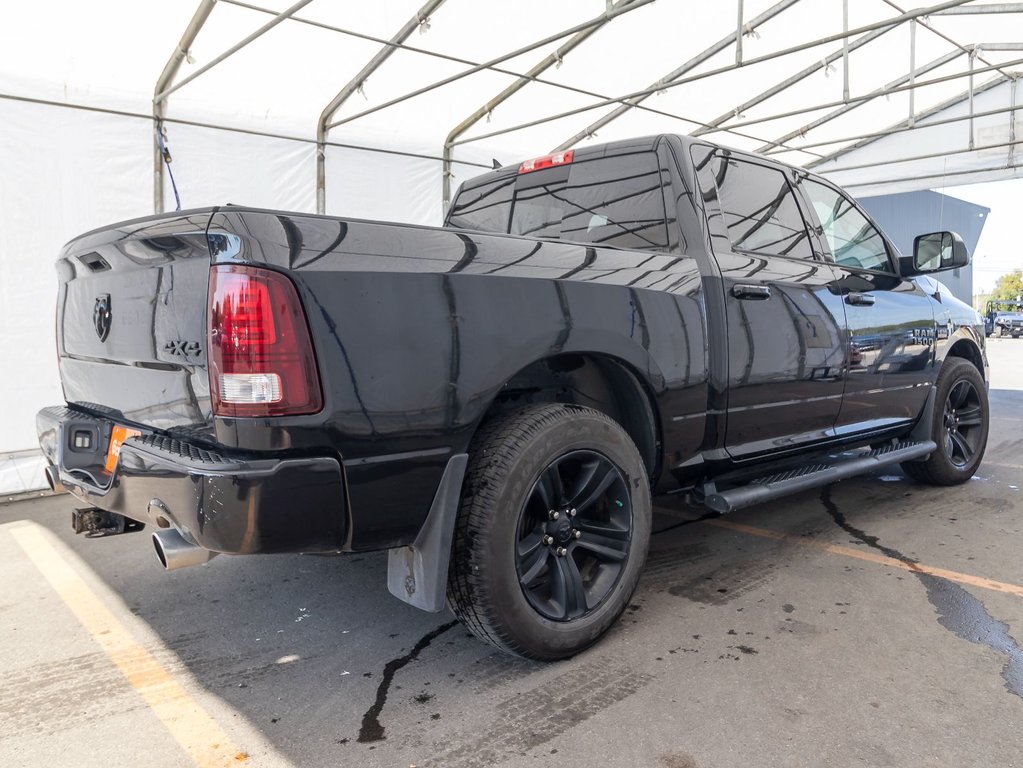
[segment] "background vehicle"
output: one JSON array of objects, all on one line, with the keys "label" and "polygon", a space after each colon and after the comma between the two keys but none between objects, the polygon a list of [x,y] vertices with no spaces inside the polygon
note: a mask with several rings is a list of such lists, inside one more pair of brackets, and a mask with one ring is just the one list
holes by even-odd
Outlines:
[{"label": "background vehicle", "polygon": [[1009,336],[1017,338],[1023,334],[1023,302],[1007,300],[993,300],[987,302],[985,318],[985,331],[988,336],[994,335],[998,337]]},{"label": "background vehicle", "polygon": [[156,551],[168,569],[205,561],[217,553],[389,550],[388,587],[393,594],[426,610],[451,609],[478,637],[514,653],[547,660],[570,655],[596,641],[625,609],[643,567],[650,532],[651,494],[687,490],[713,510],[724,512],[898,462],[921,481],[950,485],[968,480],[983,458],[988,418],[984,338],[975,313],[923,275],[967,264],[963,242],[947,231],[917,237],[914,255],[901,256],[855,202],[827,181],[793,168],[683,137],[665,135],[566,152],[491,172],[462,185],[442,229],[225,207],[154,217],[86,234],[69,244],[59,260],[58,349],[67,405],[40,411],[37,425],[54,487],[63,485],[91,507],[75,517],[79,527],[112,526],[121,516],[156,526]]}]

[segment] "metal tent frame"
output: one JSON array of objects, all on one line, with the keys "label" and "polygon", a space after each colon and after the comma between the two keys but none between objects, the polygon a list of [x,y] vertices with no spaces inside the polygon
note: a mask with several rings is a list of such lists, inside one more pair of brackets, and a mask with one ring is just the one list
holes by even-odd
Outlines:
[{"label": "metal tent frame", "polygon": [[[164,174],[170,159],[164,143],[168,97],[286,21],[314,26],[376,43],[382,46],[324,107],[316,124],[316,206],[319,213],[326,212],[326,146],[338,144],[329,140],[330,131],[485,70],[512,77],[513,81],[451,128],[441,148],[444,205],[451,197],[451,170],[456,147],[531,128],[568,117],[610,107],[608,111],[556,146],[553,151],[569,149],[632,110],[640,110],[695,126],[694,135],[729,133],[762,142],[757,151],[768,154],[798,154],[811,167],[828,166],[827,172],[884,166],[934,157],[933,153],[891,160],[832,167],[833,162],[887,136],[953,122],[969,121],[967,146],[942,153],[948,155],[998,148],[1008,148],[1008,168],[1017,168],[1014,152],[1017,85],[1023,58],[992,64],[982,53],[1023,51],[1023,43],[961,43],[935,28],[930,18],[987,14],[1023,14],[1023,2],[974,4],[974,0],[949,0],[906,11],[892,0],[883,0],[897,15],[855,28],[849,28],[849,0],[843,0],[843,30],[753,58],[744,58],[743,37],[755,33],[758,27],[799,5],[800,0],[781,0],[751,20],[744,19],[744,0],[736,0],[736,28],[644,89],[611,96],[543,77],[544,73],[620,17],[648,5],[655,0],[607,0],[604,13],[481,63],[408,44],[412,32],[428,29],[431,17],[446,0],[428,0],[389,39],[380,38],[297,15],[313,0],[299,0],[281,12],[240,0],[202,0],[154,86],[152,103],[155,211],[164,210]],[[804,67],[731,110],[708,120],[644,105],[650,96],[690,83],[799,53],[830,43],[840,44],[818,63]],[[339,118],[340,109],[398,49],[466,65],[464,70],[379,104]],[[909,24],[908,70],[883,86],[861,95],[850,93],[849,74],[852,53],[904,24]],[[180,67],[218,2],[270,16],[262,26],[187,76],[176,81]],[[535,82],[596,99],[591,103],[469,136],[464,135],[507,99]],[[884,129],[816,141],[804,140],[812,132],[877,99],[900,93],[910,95],[907,118]],[[840,60],[844,63],[842,99],[746,119],[744,112],[767,103],[815,73]],[[987,146],[975,145],[974,120],[1008,113],[1010,141]],[[967,89],[940,104],[917,111],[916,94],[925,87],[967,78]],[[829,111],[773,139],[749,134],[749,127],[824,110]],[[940,37],[955,50],[918,66],[916,40],[921,30]],[[1011,84],[1011,100],[1007,107],[974,112],[974,96],[1007,82]],[[526,72],[512,71],[504,63],[564,40]],[[702,71],[699,67],[733,46],[735,62]],[[929,78],[923,76],[966,58],[967,65],[961,71]],[[968,115],[941,118],[941,112],[968,101]],[[995,72],[998,76],[975,86],[976,76]]]}]

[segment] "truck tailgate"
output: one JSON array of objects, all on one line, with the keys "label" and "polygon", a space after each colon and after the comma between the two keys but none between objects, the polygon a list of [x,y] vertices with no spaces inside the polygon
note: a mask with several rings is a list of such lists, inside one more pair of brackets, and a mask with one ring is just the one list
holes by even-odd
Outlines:
[{"label": "truck tailgate", "polygon": [[56,323],[60,370],[67,402],[106,412],[128,423],[162,429],[175,427],[208,428],[211,416],[206,359],[206,319],[210,256],[206,232],[212,210],[202,210],[131,222],[83,235],[65,246],[57,265],[60,283]]}]

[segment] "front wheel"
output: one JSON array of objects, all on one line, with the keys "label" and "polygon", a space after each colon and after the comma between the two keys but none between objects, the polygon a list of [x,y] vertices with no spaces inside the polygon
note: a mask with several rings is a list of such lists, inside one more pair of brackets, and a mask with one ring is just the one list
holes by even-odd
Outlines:
[{"label": "front wheel", "polygon": [[945,361],[936,382],[936,392],[931,430],[937,448],[925,461],[902,463],[903,470],[913,479],[933,485],[953,485],[962,483],[972,477],[982,461],[987,441],[989,426],[989,406],[985,382],[978,369],[969,361],[959,358],[950,358]]},{"label": "front wheel", "polygon": [[621,615],[635,591],[648,547],[652,515],[649,482],[639,451],[621,426],[601,412],[575,406],[545,403],[493,417],[483,425],[473,442],[453,544],[448,586],[448,602],[457,617],[481,640],[518,655],[543,661],[570,657],[597,641]]}]

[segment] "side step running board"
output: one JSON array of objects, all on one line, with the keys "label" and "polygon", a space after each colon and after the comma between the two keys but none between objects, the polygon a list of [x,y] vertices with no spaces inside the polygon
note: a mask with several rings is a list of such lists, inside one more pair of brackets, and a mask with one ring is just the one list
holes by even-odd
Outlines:
[{"label": "side step running board", "polygon": [[742,486],[707,494],[703,503],[713,511],[723,514],[755,504],[859,475],[882,466],[908,461],[923,459],[936,449],[936,443],[930,440],[917,442],[902,442],[829,464],[815,464],[756,479]]}]

